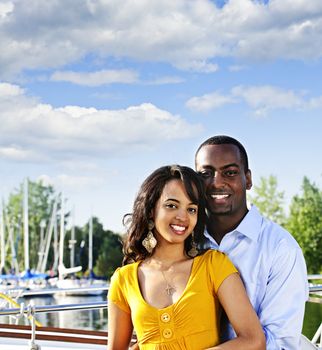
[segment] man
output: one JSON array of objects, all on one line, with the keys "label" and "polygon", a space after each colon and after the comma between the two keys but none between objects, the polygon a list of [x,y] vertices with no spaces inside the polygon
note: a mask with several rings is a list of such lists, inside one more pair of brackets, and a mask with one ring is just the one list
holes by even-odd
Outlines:
[{"label": "man", "polygon": [[[207,200],[207,229],[205,233],[207,240],[207,246],[221,251],[227,254],[238,269],[244,282],[249,297],[262,325],[265,335],[268,350],[282,349],[291,350],[300,349],[300,341],[305,305],[308,295],[308,289],[306,267],[301,249],[293,237],[285,230],[275,223],[261,216],[256,207],[247,208],[246,193],[252,186],[251,172],[248,166],[248,158],[244,147],[235,139],[228,136],[215,136],[202,143],[196,152],[195,159],[196,170],[201,176],[205,184]],[[227,338],[234,338],[234,332],[229,324]]]}]

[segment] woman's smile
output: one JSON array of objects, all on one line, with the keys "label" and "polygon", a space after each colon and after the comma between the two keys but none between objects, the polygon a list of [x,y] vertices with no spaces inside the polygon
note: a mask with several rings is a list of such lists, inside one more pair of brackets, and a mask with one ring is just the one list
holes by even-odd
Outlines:
[{"label": "woman's smile", "polygon": [[170,226],[173,231],[177,234],[180,235],[185,234],[186,230],[186,226],[175,224],[171,224]]}]

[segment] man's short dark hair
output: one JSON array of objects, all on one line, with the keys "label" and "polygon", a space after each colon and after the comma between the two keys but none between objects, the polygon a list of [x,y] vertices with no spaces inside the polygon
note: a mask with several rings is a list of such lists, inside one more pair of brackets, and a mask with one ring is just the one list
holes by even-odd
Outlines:
[{"label": "man's short dark hair", "polygon": [[237,148],[238,147],[245,172],[249,170],[248,158],[247,153],[243,145],[237,140],[229,136],[225,135],[218,135],[209,138],[200,145],[195,154],[195,158],[196,157],[201,148],[208,145],[234,144]]}]

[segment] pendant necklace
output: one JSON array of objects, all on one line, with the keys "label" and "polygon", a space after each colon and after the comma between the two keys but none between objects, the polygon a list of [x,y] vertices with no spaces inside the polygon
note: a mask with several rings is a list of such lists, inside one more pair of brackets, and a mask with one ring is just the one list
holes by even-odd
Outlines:
[{"label": "pendant necklace", "polygon": [[165,289],[166,293],[170,296],[172,296],[176,290],[174,286],[170,284],[165,276],[165,274],[163,270],[161,270],[163,277],[166,283],[166,287]]}]

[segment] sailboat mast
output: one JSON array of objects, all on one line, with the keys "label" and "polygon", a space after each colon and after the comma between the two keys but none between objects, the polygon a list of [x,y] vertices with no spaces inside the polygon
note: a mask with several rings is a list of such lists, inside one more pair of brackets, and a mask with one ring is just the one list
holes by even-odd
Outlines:
[{"label": "sailboat mast", "polygon": [[0,268],[0,272],[1,274],[5,266],[5,234],[4,219],[3,208],[1,208],[0,217],[0,239],[1,253]]},{"label": "sailboat mast", "polygon": [[23,201],[23,214],[24,234],[24,253],[25,267],[25,271],[29,271],[30,270],[29,259],[29,227],[28,206],[28,178],[26,178],[24,182]]},{"label": "sailboat mast", "polygon": [[[61,195],[61,199],[60,222],[60,232],[59,251],[59,268],[63,268],[64,264],[63,260],[64,248],[64,194],[62,191]],[[61,273],[60,276],[61,279],[63,277]]]},{"label": "sailboat mast", "polygon": [[91,274],[93,270],[93,217],[91,216],[89,223],[89,260],[88,265],[89,273]]},{"label": "sailboat mast", "polygon": [[75,242],[76,244],[75,235],[75,207],[73,207],[72,214],[72,223],[71,234],[71,238],[69,242],[70,250],[70,266],[72,269],[75,265]]},{"label": "sailboat mast", "polygon": [[[56,226],[56,222],[57,202],[57,197],[56,197],[54,202],[52,212],[51,217],[49,222],[48,231],[46,235],[46,239],[45,243],[44,254],[42,258],[40,268],[40,272],[43,273],[45,272],[47,263],[49,250],[51,242],[52,236],[54,229],[55,224]],[[56,250],[56,245],[55,248]]]}]

